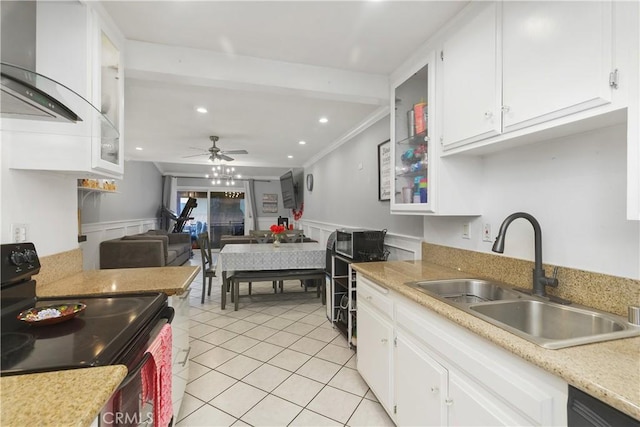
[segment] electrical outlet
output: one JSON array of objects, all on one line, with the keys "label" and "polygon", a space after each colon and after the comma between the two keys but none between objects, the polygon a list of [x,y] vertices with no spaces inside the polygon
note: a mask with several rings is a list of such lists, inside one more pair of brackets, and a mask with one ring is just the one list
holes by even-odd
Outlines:
[{"label": "electrical outlet", "polygon": [[483,241],[487,242],[491,242],[492,240],[491,231],[491,227],[489,223],[485,223],[483,226]]},{"label": "electrical outlet", "polygon": [[470,239],[470,223],[466,222],[463,224],[462,237],[464,239]]},{"label": "electrical outlet", "polygon": [[14,243],[19,243],[27,241],[27,233],[28,229],[27,224],[22,223],[20,224],[11,224],[11,234]]}]

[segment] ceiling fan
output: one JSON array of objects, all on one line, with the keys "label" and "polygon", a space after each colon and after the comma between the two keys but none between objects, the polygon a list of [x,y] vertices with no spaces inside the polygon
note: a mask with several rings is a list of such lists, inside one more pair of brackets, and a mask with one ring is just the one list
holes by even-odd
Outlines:
[{"label": "ceiling fan", "polygon": [[[209,155],[209,161],[214,162],[212,161],[219,160],[232,161],[235,159],[226,154],[248,154],[248,150],[222,150],[216,146],[216,142],[219,140],[219,136],[210,136],[209,138],[212,142],[212,147],[208,148],[205,153],[187,156],[183,156],[183,158],[193,157],[205,155]],[[190,147],[196,149],[201,150],[200,148]]]}]

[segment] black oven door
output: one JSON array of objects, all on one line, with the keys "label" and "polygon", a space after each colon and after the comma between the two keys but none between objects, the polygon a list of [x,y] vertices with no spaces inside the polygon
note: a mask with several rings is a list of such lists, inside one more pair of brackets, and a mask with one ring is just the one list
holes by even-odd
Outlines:
[{"label": "black oven door", "polygon": [[130,345],[124,354],[120,363],[128,367],[127,375],[100,413],[98,422],[98,426],[155,426],[154,413],[155,409],[153,400],[143,399],[143,382],[142,373],[146,364],[151,363],[152,356],[147,350],[160,333],[164,326],[172,322],[174,314],[174,308],[166,306],[153,323],[136,337],[135,342]]}]

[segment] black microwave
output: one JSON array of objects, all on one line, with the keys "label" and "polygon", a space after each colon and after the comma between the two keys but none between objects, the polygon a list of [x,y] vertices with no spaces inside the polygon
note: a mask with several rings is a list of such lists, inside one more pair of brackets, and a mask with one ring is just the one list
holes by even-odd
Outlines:
[{"label": "black microwave", "polygon": [[338,254],[357,262],[386,260],[384,245],[384,239],[386,234],[386,230],[344,229],[336,229],[335,252]]}]

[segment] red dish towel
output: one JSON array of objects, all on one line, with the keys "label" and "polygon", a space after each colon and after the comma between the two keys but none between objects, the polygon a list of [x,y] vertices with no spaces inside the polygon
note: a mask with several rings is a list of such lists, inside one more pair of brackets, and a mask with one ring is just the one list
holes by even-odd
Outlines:
[{"label": "red dish towel", "polygon": [[166,324],[162,329],[147,351],[151,356],[143,368],[141,373],[142,379],[142,397],[144,401],[152,400],[154,408],[154,425],[161,427],[168,426],[173,414],[172,401],[172,332],[170,324]]}]

